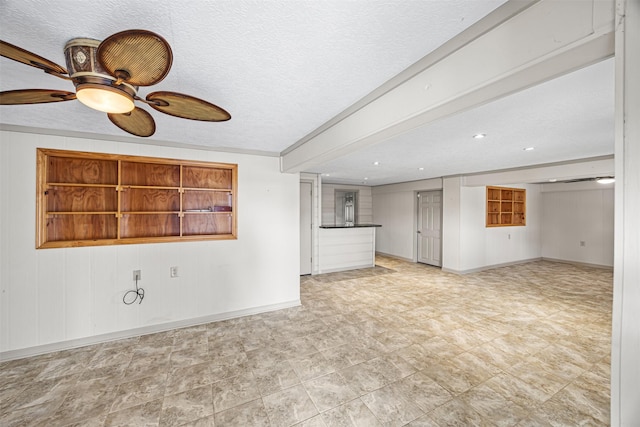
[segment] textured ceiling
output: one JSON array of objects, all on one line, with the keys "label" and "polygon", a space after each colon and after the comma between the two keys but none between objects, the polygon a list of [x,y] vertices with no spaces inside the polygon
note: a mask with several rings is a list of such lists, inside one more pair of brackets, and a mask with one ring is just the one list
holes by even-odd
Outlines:
[{"label": "textured ceiling", "polygon": [[[454,174],[466,174],[612,155],[614,148],[614,60],[610,59],[485,105],[435,122],[400,135],[392,139],[324,164],[317,172],[324,173],[326,182],[378,185],[438,177]],[[474,140],[473,136],[480,133],[485,134],[485,138]],[[535,149],[525,151],[529,146]]]},{"label": "textured ceiling", "polygon": [[[79,133],[136,142],[202,146],[211,149],[280,153],[361,98],[501,5],[504,0],[359,0],[171,1],[115,0],[91,1],[63,0],[53,2],[22,0],[0,1],[0,38],[64,66],[63,46],[70,38],[83,37],[102,39],[118,31],[136,28],[151,30],[165,37],[173,49],[173,67],[167,78],[155,86],[139,89],[142,97],[155,90],[177,91],[205,99],[230,111],[232,120],[222,123],[195,122],[164,115],[147,107],[157,123],[157,132],[150,140],[131,137],[111,124],[106,115],[90,109],[75,101],[44,105],[0,106],[0,124],[10,127],[34,128],[42,131]],[[562,83],[539,86],[469,112],[442,120],[323,166],[313,172],[330,173],[338,181],[361,182],[366,175],[372,185],[460,173],[611,154],[613,150],[613,115],[612,64],[603,63],[564,77]],[[8,59],[0,58],[0,90],[35,88],[73,90],[72,84]],[[483,145],[471,145],[469,133],[487,132]],[[533,144],[529,133],[538,127],[546,132]],[[539,148],[532,153],[522,153],[522,145],[534,145]],[[370,171],[372,161],[382,161],[380,166]]]}]

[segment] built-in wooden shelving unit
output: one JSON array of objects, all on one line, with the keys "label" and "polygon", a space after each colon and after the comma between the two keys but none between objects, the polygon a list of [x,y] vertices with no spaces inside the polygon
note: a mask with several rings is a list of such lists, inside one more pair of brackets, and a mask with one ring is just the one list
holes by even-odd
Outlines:
[{"label": "built-in wooden shelving unit", "polygon": [[496,187],[488,186],[487,189],[486,227],[513,226],[526,226],[526,190],[519,188]]},{"label": "built-in wooden shelving unit", "polygon": [[237,234],[237,165],[233,164],[203,162],[46,149],[37,149],[37,248],[43,248],[218,239],[235,239]]}]

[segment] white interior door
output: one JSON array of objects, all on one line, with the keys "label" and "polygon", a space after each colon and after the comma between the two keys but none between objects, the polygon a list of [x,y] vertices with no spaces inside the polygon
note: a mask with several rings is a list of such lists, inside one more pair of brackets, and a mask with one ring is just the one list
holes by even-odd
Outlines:
[{"label": "white interior door", "polygon": [[418,254],[417,258],[419,262],[436,266],[442,266],[441,254],[442,242],[442,191],[418,192],[418,219],[417,230]]},{"label": "white interior door", "polygon": [[312,273],[312,184],[309,182],[301,182],[300,185],[300,275],[307,275]]}]

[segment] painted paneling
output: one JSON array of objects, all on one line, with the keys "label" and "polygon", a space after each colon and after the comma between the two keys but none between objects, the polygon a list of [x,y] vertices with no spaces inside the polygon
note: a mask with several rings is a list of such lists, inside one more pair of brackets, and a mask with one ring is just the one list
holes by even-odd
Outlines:
[{"label": "painted paneling", "polygon": [[359,186],[332,184],[323,183],[321,191],[322,193],[321,199],[322,213],[322,225],[335,225],[335,190],[354,191],[358,191],[358,209],[356,222],[361,223],[372,223],[373,219],[372,194],[371,187],[365,186]]},{"label": "painted paneling", "polygon": [[510,185],[510,187],[526,188],[526,226],[486,227],[486,187],[461,187],[460,192],[460,262],[459,271],[465,272],[486,267],[540,258],[541,254],[541,190],[539,185],[530,184],[526,185]]},{"label": "painted paneling", "polygon": [[[523,227],[505,227],[485,228],[485,186],[465,186],[468,182],[492,184],[489,178],[504,181],[498,173],[468,177],[450,177],[438,182],[443,182],[443,267],[448,270],[464,272],[490,266],[543,257],[548,258],[608,266],[613,266],[613,212],[614,198],[612,186],[598,190],[594,190],[596,184],[572,184],[577,190],[562,184],[529,185],[507,184],[512,187],[527,188],[527,225]],[[374,222],[383,226],[377,232],[376,251],[383,253],[415,260],[415,192],[421,189],[430,189],[436,185],[429,180],[373,188]],[[580,241],[585,241],[585,247],[580,247]],[[531,175],[536,169],[526,170]],[[513,178],[508,171],[507,176]]]},{"label": "painted paneling", "polygon": [[485,187],[468,187],[463,185],[466,177],[450,177],[443,179],[419,181],[373,188],[374,222],[383,226],[377,232],[376,250],[382,253],[415,260],[416,246],[416,217],[417,207],[415,199],[417,191],[443,189],[443,211],[442,226],[443,232],[442,257],[443,269],[461,272],[502,264],[537,258],[541,258],[540,249],[540,186],[534,185],[521,186],[527,189],[527,227],[503,227],[486,229],[485,224]]},{"label": "painted paneling", "polygon": [[[280,173],[278,158],[65,137],[2,131],[0,149],[0,248],[1,252],[0,271],[0,353],[59,343],[63,348],[65,341],[88,339],[104,334],[123,334],[144,327],[152,328],[168,324],[224,315],[232,312],[259,311],[263,307],[299,305],[299,175]],[[234,240],[125,245],[81,248],[35,249],[35,164],[37,147],[225,162],[238,164],[238,239]],[[131,274],[134,269],[143,271],[140,286],[145,289],[144,302],[127,306],[122,301],[123,293],[135,287]],[[169,278],[170,266],[179,266],[179,278]]]},{"label": "painted paneling", "polygon": [[640,425],[640,394],[638,386],[640,382],[640,329],[640,230],[639,212],[640,206],[640,78],[640,29],[640,1],[616,1],[616,13],[619,18],[616,27],[616,94],[615,165],[616,176],[615,199],[615,237],[614,292],[612,316],[611,393],[611,426]]},{"label": "painted paneling", "polygon": [[407,259],[415,260],[415,252],[417,248],[415,215],[417,211],[416,199],[418,191],[438,190],[442,189],[442,179],[425,180],[389,185],[372,187],[373,211],[373,223],[382,225],[376,232],[376,251],[382,253]]},{"label": "painted paneling", "polygon": [[[542,218],[544,225],[542,236],[542,257],[577,262],[613,267],[614,243],[614,189],[603,190],[593,190],[546,192],[542,194],[543,205]],[[583,241],[585,246],[580,246]]]},{"label": "painted paneling", "polygon": [[461,241],[462,237],[461,224],[461,211],[462,207],[461,196],[461,177],[443,178],[443,221],[442,226],[443,232],[442,253],[442,270],[461,271]]},{"label": "painted paneling", "polygon": [[376,194],[373,201],[374,213],[374,222],[383,226],[377,230],[376,243],[376,251],[382,253],[396,256],[408,259],[412,259],[414,255],[414,247],[415,221],[414,216],[415,206],[415,194],[411,191],[402,191],[404,192]]},{"label": "painted paneling", "polygon": [[376,227],[367,227],[365,228],[349,228],[327,229],[320,229],[320,273],[324,273],[351,269],[355,268],[372,267],[375,265],[375,241]]}]

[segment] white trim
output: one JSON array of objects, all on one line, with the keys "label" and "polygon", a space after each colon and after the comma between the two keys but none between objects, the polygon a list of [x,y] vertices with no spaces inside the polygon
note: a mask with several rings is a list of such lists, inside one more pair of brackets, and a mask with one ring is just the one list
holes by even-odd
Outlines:
[{"label": "white trim", "polygon": [[640,81],[637,77],[640,71],[640,0],[616,0],[616,11],[615,134],[615,170],[616,174],[614,216],[614,274],[613,287],[611,357],[611,409],[610,426],[640,426],[640,394],[638,386],[640,382],[640,327],[640,262],[640,222],[637,217],[640,206],[640,148]]},{"label": "white trim", "polygon": [[409,258],[403,257],[378,251],[376,251],[375,254],[377,257],[378,255],[387,257],[404,261],[411,262],[417,262]]},{"label": "white trim", "polygon": [[580,266],[596,268],[608,270],[613,270],[613,267],[605,265],[587,263],[575,261],[551,258],[542,257],[538,258],[535,258],[517,261],[498,264],[490,265],[473,269],[459,271],[446,268],[441,269],[446,272],[463,275],[482,271],[497,268],[521,264],[532,262],[541,261],[555,262]]},{"label": "white trim", "polygon": [[541,260],[545,261],[561,263],[574,265],[579,266],[589,267],[602,269],[609,270],[613,270],[613,266],[598,264],[587,263],[569,260],[558,259],[552,258],[542,257]]},{"label": "white trim", "polygon": [[122,142],[156,146],[169,147],[184,149],[221,152],[272,157],[279,157],[279,153],[275,152],[267,151],[215,146],[210,146],[191,144],[153,139],[114,135],[106,135],[94,133],[63,130],[4,124],[0,123],[0,131],[58,136],[108,141],[111,142]]},{"label": "white trim", "polygon": [[443,272],[445,272],[462,275],[473,273],[496,268],[504,267],[526,263],[540,261],[544,259],[540,257],[538,258],[534,258],[516,261],[504,263],[489,265],[477,268],[466,270],[455,270],[444,267],[442,269]]},{"label": "white trim", "polygon": [[309,173],[300,173],[300,182],[310,182],[312,185],[312,268],[311,275],[319,274],[319,227],[321,224],[321,208],[320,204],[321,198],[321,180],[320,175]]},{"label": "white trim", "polygon": [[179,320],[156,325],[148,326],[87,337],[41,345],[15,350],[0,352],[0,361],[6,361],[39,355],[64,350],[91,345],[138,336],[145,335],[204,324],[264,313],[300,306],[301,300],[294,300],[292,301],[211,315],[195,318]]},{"label": "white trim", "polygon": [[363,265],[353,266],[336,268],[324,269],[318,274],[324,274],[338,272],[348,271],[362,269],[375,267],[375,265],[373,266],[369,264],[365,264]]}]

